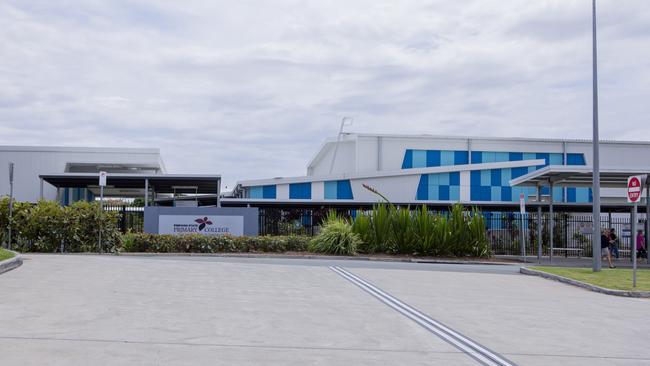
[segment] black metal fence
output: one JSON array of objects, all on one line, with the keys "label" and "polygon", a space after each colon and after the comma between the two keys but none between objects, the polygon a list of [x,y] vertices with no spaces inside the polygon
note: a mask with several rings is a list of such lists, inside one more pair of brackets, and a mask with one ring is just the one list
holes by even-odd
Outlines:
[{"label": "black metal fence", "polygon": [[119,218],[118,225],[122,233],[131,232],[143,232],[144,226],[144,207],[131,206],[124,204],[120,204],[118,205],[109,203],[104,205],[104,210],[106,211],[119,212]]},{"label": "black metal fence", "polygon": [[[551,243],[551,221],[549,213],[543,213],[539,221],[537,213],[528,213],[524,215],[523,222],[521,213],[485,213],[487,233],[494,255],[521,255],[521,228],[523,228],[523,236],[527,255],[537,256],[541,224],[541,256],[556,256],[571,257],[592,256],[592,217],[584,214],[557,213],[553,215],[553,234]],[[606,215],[601,216],[601,228],[606,229],[611,229],[615,236],[615,243],[620,258],[630,258],[631,254],[630,250],[636,244],[636,233],[631,233],[631,228],[629,215],[623,214],[613,214],[616,216]],[[638,229],[642,229],[645,236],[645,219],[640,219]]]},{"label": "black metal fence", "polygon": [[[553,243],[551,243],[550,226],[551,221],[548,213],[543,213],[539,221],[536,213],[526,213],[522,219],[521,213],[504,212],[484,212],[487,235],[494,255],[521,255],[521,229],[522,227],[526,253],[530,256],[536,256],[538,251],[538,242],[540,223],[541,229],[542,256],[549,256],[552,252],[554,256],[575,257],[588,257],[592,255],[592,216],[582,214],[558,213],[553,215]],[[304,235],[313,236],[319,233],[321,224],[330,209],[270,208],[260,208],[259,221],[259,235]],[[602,228],[613,229],[617,239],[617,246],[620,258],[629,258],[631,254],[630,249],[635,242],[636,233],[630,233],[630,219],[628,214],[603,214],[601,218]],[[110,205],[105,205],[105,210],[119,212],[119,226],[122,232],[143,232],[144,208],[125,205]],[[338,214],[345,217],[353,218],[362,211],[351,209],[339,209]],[[639,228],[645,229],[645,219],[641,218]]]}]

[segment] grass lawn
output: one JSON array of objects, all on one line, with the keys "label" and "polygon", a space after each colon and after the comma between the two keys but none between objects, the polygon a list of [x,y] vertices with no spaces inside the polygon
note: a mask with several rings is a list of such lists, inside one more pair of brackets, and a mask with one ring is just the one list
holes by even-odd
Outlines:
[{"label": "grass lawn", "polygon": [[533,269],[569,278],[605,288],[620,290],[627,290],[650,291],[650,270],[642,269],[637,269],[637,288],[632,288],[632,270],[619,268],[613,269],[607,269],[603,268],[601,272],[594,273],[591,268],[546,267],[530,267]]},{"label": "grass lawn", "polygon": [[1,248],[0,249],[0,261],[2,261],[13,257],[14,255],[13,253]]}]

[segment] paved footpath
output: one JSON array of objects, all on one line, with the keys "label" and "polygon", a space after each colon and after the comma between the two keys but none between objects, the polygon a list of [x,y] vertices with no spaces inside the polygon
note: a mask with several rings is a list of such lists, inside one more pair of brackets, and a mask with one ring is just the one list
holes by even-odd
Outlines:
[{"label": "paved footpath", "polygon": [[[650,349],[647,345],[650,301],[612,297],[545,280],[516,274],[516,266],[451,265],[279,259],[28,255],[23,266],[0,276],[0,365],[405,365],[470,365],[493,364],[540,365],[650,365]],[[398,306],[378,293],[387,294],[405,307]],[[443,331],[428,324],[442,324],[453,334]],[[412,315],[406,306],[419,310],[422,317]],[[478,349],[466,348],[473,343]],[[449,340],[449,334],[459,337]]]}]

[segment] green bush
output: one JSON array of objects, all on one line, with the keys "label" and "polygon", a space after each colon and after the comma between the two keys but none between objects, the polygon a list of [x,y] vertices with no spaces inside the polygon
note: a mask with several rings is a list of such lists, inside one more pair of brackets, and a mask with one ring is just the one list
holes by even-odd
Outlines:
[{"label": "green bush", "polygon": [[448,215],[430,213],[425,206],[413,211],[408,208],[397,208],[391,204],[381,204],[374,206],[371,212],[358,214],[351,225],[352,231],[358,235],[362,241],[359,247],[359,251],[367,253],[383,252],[381,253],[436,256],[451,256],[462,257],[466,256],[487,257],[490,253],[483,216],[476,209],[467,214],[459,204],[452,206]]},{"label": "green bush", "polygon": [[208,236],[196,234],[180,235],[164,235],[141,233],[128,233],[123,235],[119,251],[123,252],[180,253],[223,253],[246,252],[271,252],[278,253],[296,251],[306,251],[310,237],[301,236],[270,236],[248,237],[235,237],[227,235],[217,236]]},{"label": "green bush", "polygon": [[[98,204],[80,201],[68,206],[64,207],[53,201],[41,201],[35,204],[20,202],[15,202],[12,220],[12,247],[20,251],[55,252],[61,250],[62,245],[65,251],[72,252],[97,251],[98,233],[101,225],[102,237],[102,250],[109,252],[115,251],[120,239],[120,233],[117,226],[119,213],[115,212],[100,212]],[[0,202],[0,225],[6,228],[8,221],[8,198],[3,198]]]},{"label": "green bush", "polygon": [[356,255],[358,247],[363,243],[359,235],[354,233],[351,225],[345,220],[336,216],[335,212],[330,212],[324,223],[320,233],[309,242],[309,250],[313,252],[340,255]]}]

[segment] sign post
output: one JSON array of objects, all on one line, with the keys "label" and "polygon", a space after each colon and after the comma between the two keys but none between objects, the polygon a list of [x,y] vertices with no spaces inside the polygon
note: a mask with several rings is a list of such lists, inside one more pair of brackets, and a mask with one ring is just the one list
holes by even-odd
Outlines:
[{"label": "sign post", "polygon": [[98,225],[99,230],[98,237],[98,252],[102,253],[101,252],[101,243],[102,225],[103,203],[103,196],[104,188],[106,185],[107,177],[107,173],[104,171],[100,171],[99,174],[100,199],[100,203],[98,217],[99,222]]},{"label": "sign post", "polygon": [[526,249],[525,238],[524,227],[526,210],[525,203],[525,196],[522,192],[520,195],[520,218],[521,216],[520,225],[520,239],[521,255],[523,259],[524,263],[526,263]]},{"label": "sign post", "polygon": [[7,248],[11,251],[12,237],[12,222],[13,200],[13,194],[14,172],[14,163],[10,161],[9,166],[9,180],[10,188],[8,212],[8,237]]},{"label": "sign post", "polygon": [[637,205],[641,198],[642,192],[642,188],[645,184],[647,176],[629,176],[627,184],[627,199],[629,203],[633,203],[631,215],[630,249],[633,265],[633,287],[636,287],[637,258],[636,243],[637,219]]}]

